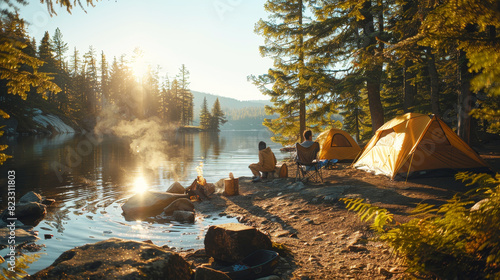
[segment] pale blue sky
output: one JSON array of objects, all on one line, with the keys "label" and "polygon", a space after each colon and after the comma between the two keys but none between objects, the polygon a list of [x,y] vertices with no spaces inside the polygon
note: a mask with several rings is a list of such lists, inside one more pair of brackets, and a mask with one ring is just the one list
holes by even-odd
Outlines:
[{"label": "pale blue sky", "polygon": [[265,0],[244,1],[240,0],[116,0],[108,1],[96,2],[96,7],[86,7],[87,14],[77,6],[70,15],[62,8],[57,9],[57,16],[49,17],[46,6],[34,1],[28,6],[21,8],[21,16],[32,24],[28,28],[30,35],[35,37],[38,43],[46,30],[52,36],[56,28],[60,28],[64,41],[70,45],[69,56],[72,52],[75,45],[81,54],[87,52],[91,44],[100,55],[102,49],[107,56],[109,61],[124,54],[131,59],[134,48],[139,47],[144,51],[146,63],[154,65],[160,65],[163,73],[172,76],[177,74],[181,64],[185,64],[190,73],[190,89],[243,100],[269,99],[260,93],[254,85],[247,81],[247,76],[251,74],[259,75],[267,72],[272,63],[270,59],[261,57],[258,49],[263,43],[263,38],[254,33],[254,25],[261,18],[267,17],[263,7]]}]

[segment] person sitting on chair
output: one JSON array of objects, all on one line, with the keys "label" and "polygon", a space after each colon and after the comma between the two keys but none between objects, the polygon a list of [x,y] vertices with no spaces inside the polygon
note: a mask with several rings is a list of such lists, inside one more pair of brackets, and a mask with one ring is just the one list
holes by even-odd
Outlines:
[{"label": "person sitting on chair", "polygon": [[312,142],[312,131],[310,130],[306,130],[305,132],[304,130],[303,136],[305,140],[301,143],[300,143],[302,146],[307,148],[311,146],[314,142],[313,140]]},{"label": "person sitting on chair", "polygon": [[257,182],[261,181],[261,172],[267,172],[274,171],[277,161],[273,152],[270,147],[266,147],[266,143],[262,141],[258,144],[259,150],[259,162],[257,163],[250,164],[249,167],[252,172],[254,176],[252,182]]}]

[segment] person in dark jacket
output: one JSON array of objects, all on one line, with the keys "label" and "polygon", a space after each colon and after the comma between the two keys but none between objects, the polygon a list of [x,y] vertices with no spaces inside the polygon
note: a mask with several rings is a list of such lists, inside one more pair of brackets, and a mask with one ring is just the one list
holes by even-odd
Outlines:
[{"label": "person in dark jacket", "polygon": [[266,143],[262,141],[259,144],[259,162],[257,163],[250,164],[249,167],[252,172],[254,176],[253,178],[253,182],[261,181],[261,172],[269,172],[274,171],[277,161],[274,154],[270,148],[271,147],[266,147]]}]

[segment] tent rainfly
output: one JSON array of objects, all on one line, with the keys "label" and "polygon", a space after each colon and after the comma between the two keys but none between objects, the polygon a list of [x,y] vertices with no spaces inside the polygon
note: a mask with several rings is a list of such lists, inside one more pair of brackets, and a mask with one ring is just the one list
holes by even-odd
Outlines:
[{"label": "tent rainfly", "polygon": [[324,131],[317,137],[316,141],[319,142],[321,148],[318,154],[318,158],[321,160],[326,159],[337,159],[340,161],[344,160],[348,161],[352,161],[358,156],[361,151],[361,149],[352,137],[346,132],[340,129],[332,128],[332,129]]},{"label": "tent rainfly", "polygon": [[460,138],[439,118],[416,113],[408,113],[389,121],[379,128],[363,150],[361,155],[353,165],[354,167],[368,171],[378,175],[382,174],[394,179],[398,174],[404,177],[426,174],[431,171],[444,170],[453,171],[473,169],[489,170],[487,163],[468,145]]}]

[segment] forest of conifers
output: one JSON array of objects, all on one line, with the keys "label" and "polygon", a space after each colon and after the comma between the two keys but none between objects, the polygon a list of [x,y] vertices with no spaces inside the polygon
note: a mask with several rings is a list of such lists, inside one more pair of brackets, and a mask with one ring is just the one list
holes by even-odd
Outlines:
[{"label": "forest of conifers", "polygon": [[437,1],[387,0],[369,1],[347,0],[268,0],[264,6],[270,18],[257,22],[256,32],[265,38],[265,45],[260,48],[261,54],[274,59],[274,67],[265,74],[250,77],[263,93],[269,95],[274,105],[267,108],[270,113],[280,114],[279,118],[267,120],[265,124],[278,135],[275,140],[285,143],[295,142],[306,128],[318,131],[326,126],[339,125],[331,120],[332,114],[339,113],[344,117],[343,128],[360,140],[366,139],[387,120],[407,112],[415,112],[440,116],[446,122],[467,142],[478,140],[488,133],[498,134],[500,127],[500,37],[498,31],[500,27],[500,0],[445,0]]},{"label": "forest of conifers", "polygon": [[[58,28],[51,37],[48,31],[38,44],[27,34],[24,20],[14,13],[2,16],[1,27],[1,38],[4,48],[8,47],[6,57],[26,59],[29,63],[22,61],[12,67],[12,71],[29,73],[33,70],[48,86],[41,90],[37,85],[44,85],[38,81],[33,81],[30,87],[24,87],[22,83],[30,84],[29,77],[19,77],[12,79],[3,68],[0,92],[6,113],[13,115],[26,113],[21,107],[45,106],[49,111],[58,109],[69,118],[86,123],[91,127],[97,116],[105,110],[112,110],[122,117],[133,117],[146,118],[155,116],[175,124],[188,125],[193,122],[193,97],[188,86],[189,71],[182,65],[177,76],[172,79],[159,77],[159,70],[147,67],[140,77],[133,72],[131,66],[136,61],[141,59],[141,49],[136,49],[133,56],[129,60],[124,56],[109,61],[104,52],[98,54],[92,46],[85,52],[75,49],[70,51]],[[19,99],[29,97],[25,103]],[[8,95],[8,90],[15,95]]]},{"label": "forest of conifers", "polygon": [[[376,129],[389,119],[406,112],[415,112],[439,115],[468,143],[483,137],[485,133],[497,133],[500,129],[500,69],[500,47],[498,31],[500,24],[500,2],[496,0],[393,1],[281,0],[270,0],[264,5],[269,17],[256,23],[256,32],[265,38],[265,45],[260,47],[261,55],[274,58],[274,66],[266,74],[249,77],[275,105],[267,107],[268,113],[279,117],[267,119],[264,123],[276,134],[275,141],[294,143],[306,127],[318,131],[328,126],[340,126],[355,136],[358,141],[368,139]],[[52,34],[46,33],[40,42],[35,42],[26,32],[25,22],[10,10],[2,10],[0,32],[0,98],[7,113],[24,112],[17,107],[24,106],[33,108],[32,104],[60,111],[73,119],[92,124],[103,110],[111,110],[121,115],[143,118],[157,116],[166,122],[187,125],[193,121],[192,96],[188,88],[188,71],[183,65],[174,79],[158,77],[158,69],[148,69],[143,77],[139,78],[132,73],[131,64],[142,55],[138,49],[132,58],[122,57],[109,59],[104,52],[98,53],[91,47],[87,50],[69,50],[59,29]],[[71,9],[81,1],[54,2]],[[23,0],[8,0],[7,4],[22,6]],[[333,119],[336,113],[344,116],[342,125]],[[42,0],[51,11],[52,0]],[[29,96],[27,102],[17,102]]]}]

